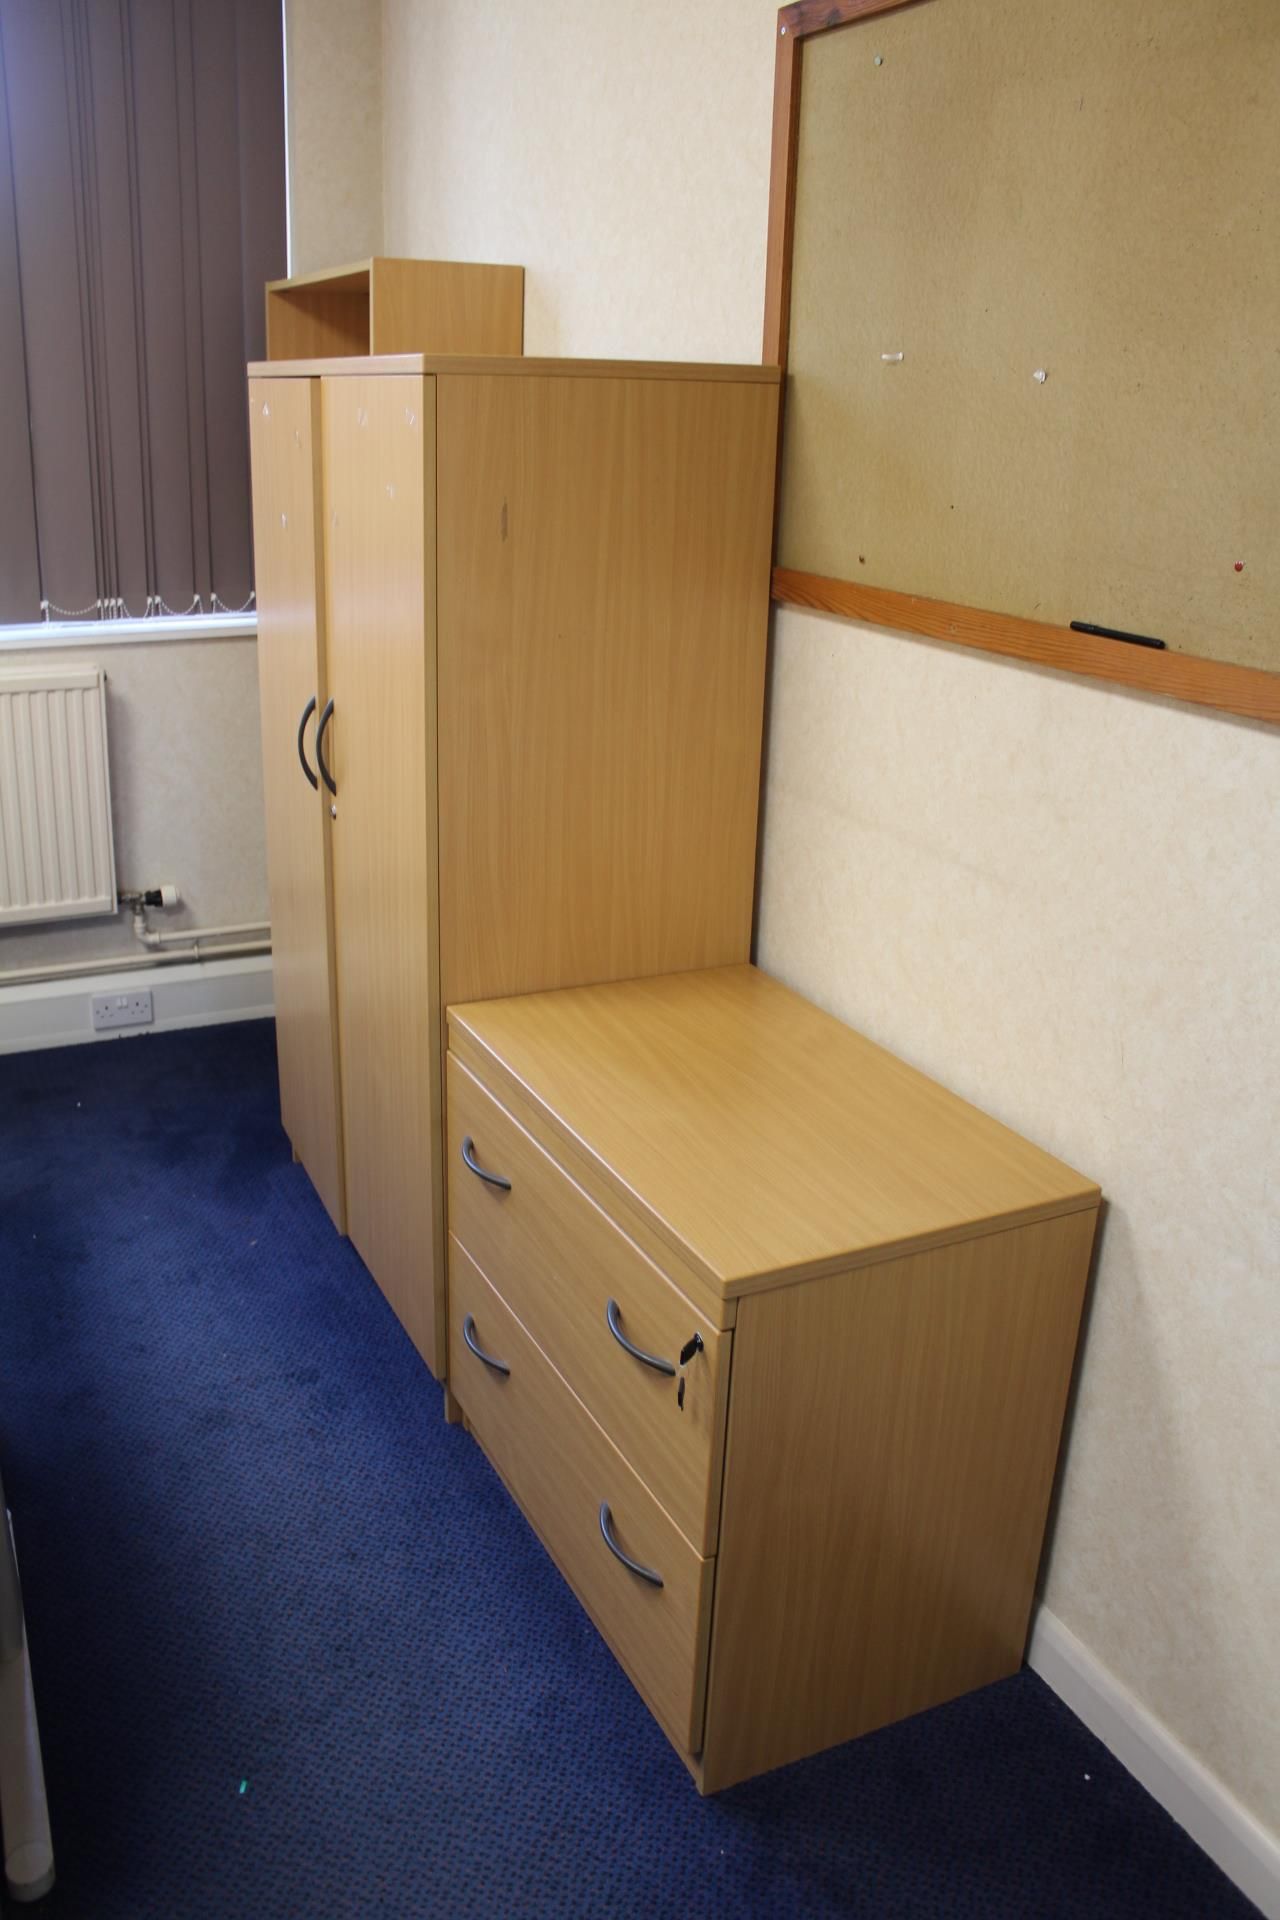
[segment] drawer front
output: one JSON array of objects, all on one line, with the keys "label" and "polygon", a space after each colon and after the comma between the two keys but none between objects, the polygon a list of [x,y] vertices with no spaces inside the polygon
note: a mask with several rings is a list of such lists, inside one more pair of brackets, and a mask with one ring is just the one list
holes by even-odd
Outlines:
[{"label": "drawer front", "polygon": [[[731,1334],[717,1331],[458,1061],[448,1060],[448,1225],[698,1552],[715,1552]],[[491,1185],[467,1167],[461,1150],[468,1139],[475,1162],[510,1182],[509,1190]],[[675,1370],[661,1372],[627,1350],[621,1339]],[[696,1337],[702,1342],[682,1368],[679,1356]]]},{"label": "drawer front", "polygon": [[[451,1384],[471,1429],[669,1738],[690,1754],[701,1745],[713,1562],[697,1555],[452,1235],[449,1244]],[[629,1569],[607,1545],[602,1531],[601,1504],[608,1504],[610,1529],[619,1549],[662,1578],[658,1587]],[[477,1356],[467,1338],[507,1370],[502,1373]]]}]

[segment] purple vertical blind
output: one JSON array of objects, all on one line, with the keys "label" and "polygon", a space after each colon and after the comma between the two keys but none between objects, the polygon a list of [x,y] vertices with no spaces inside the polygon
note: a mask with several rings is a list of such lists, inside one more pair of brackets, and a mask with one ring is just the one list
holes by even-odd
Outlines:
[{"label": "purple vertical blind", "polygon": [[281,0],[0,0],[0,622],[242,608],[253,594],[244,362],[263,355],[263,282],[286,272],[284,83]]}]

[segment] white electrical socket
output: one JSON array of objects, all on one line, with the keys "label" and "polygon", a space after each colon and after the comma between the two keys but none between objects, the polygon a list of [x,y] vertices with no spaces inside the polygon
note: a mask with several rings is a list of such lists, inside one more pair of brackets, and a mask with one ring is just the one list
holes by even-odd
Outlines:
[{"label": "white electrical socket", "polygon": [[151,991],[145,990],[92,996],[92,1020],[95,1031],[99,1031],[151,1024],[154,1018]]}]

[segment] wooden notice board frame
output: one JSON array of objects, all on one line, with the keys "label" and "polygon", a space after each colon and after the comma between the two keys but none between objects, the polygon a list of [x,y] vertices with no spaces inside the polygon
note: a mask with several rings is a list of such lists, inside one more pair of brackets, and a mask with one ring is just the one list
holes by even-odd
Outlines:
[{"label": "wooden notice board frame", "polygon": [[[834,579],[774,566],[771,594],[775,603],[821,611],[1094,678],[1257,721],[1280,725],[1280,673],[1175,651],[1128,646],[1052,624],[848,580]],[[763,360],[785,370],[787,362],[804,42],[883,12],[940,4],[938,0],[794,0],[778,12],[767,252]]]}]

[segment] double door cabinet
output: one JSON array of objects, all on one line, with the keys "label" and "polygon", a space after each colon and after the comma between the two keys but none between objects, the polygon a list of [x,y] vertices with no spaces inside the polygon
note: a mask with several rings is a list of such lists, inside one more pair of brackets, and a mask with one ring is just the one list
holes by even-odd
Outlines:
[{"label": "double door cabinet", "polygon": [[450,1007],[448,1069],[450,1382],[465,1419],[703,1790],[716,1790],[1014,1672],[1021,1664],[1099,1203],[1095,1185],[747,965]]},{"label": "double door cabinet", "polygon": [[251,366],[250,401],[262,729],[281,1097],[285,1129],[336,1224],[349,1234],[434,1374],[444,1375],[443,1013],[447,1004],[745,961],[752,919],[778,390],[776,369],[405,356]]}]

